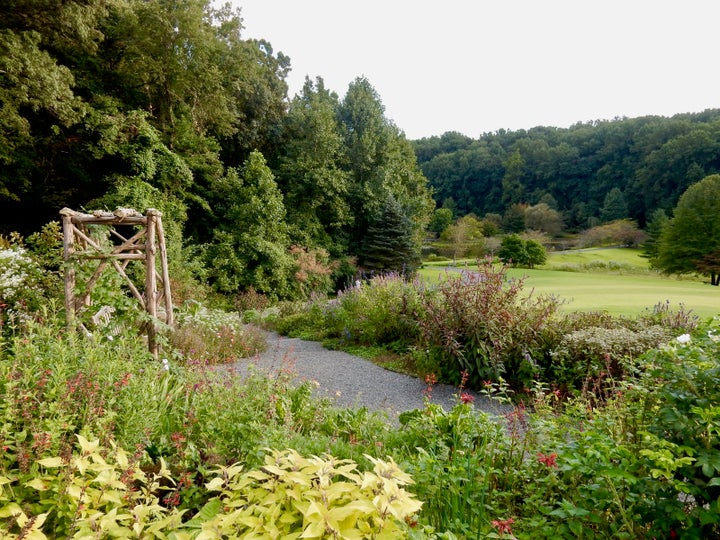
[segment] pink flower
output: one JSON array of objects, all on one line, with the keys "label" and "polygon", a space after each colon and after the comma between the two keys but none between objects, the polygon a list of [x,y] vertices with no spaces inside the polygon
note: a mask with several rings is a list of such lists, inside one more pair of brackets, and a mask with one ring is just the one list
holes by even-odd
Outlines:
[{"label": "pink flower", "polygon": [[514,522],[514,518],[509,518],[505,520],[495,520],[491,521],[492,526],[496,528],[499,534],[508,534],[512,535],[512,525]]},{"label": "pink flower", "polygon": [[464,404],[471,404],[473,403],[475,399],[472,395],[465,392],[462,392],[460,396],[460,401]]},{"label": "pink flower", "polygon": [[463,370],[461,373],[461,378],[460,389],[464,389],[469,378],[469,374],[467,370]]},{"label": "pink flower", "polygon": [[557,468],[557,464],[556,461],[557,457],[557,453],[553,452],[553,453],[546,455],[542,453],[538,453],[538,461],[543,464],[550,468]]}]

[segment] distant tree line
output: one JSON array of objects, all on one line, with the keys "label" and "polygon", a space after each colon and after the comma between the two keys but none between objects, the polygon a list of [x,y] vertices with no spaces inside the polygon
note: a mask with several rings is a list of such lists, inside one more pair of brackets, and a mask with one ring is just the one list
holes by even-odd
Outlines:
[{"label": "distant tree line", "polygon": [[513,222],[520,209],[544,203],[561,214],[565,228],[577,231],[619,219],[631,219],[643,228],[656,210],[661,209],[670,214],[682,193],[692,184],[711,174],[720,173],[720,109],[694,114],[679,114],[670,118],[654,116],[577,124],[569,128],[538,127],[527,130],[487,132],[477,139],[451,132],[413,142],[421,168],[432,186],[438,205],[451,208],[457,217],[472,213],[480,217],[491,214],[504,216],[508,230],[513,231]]}]

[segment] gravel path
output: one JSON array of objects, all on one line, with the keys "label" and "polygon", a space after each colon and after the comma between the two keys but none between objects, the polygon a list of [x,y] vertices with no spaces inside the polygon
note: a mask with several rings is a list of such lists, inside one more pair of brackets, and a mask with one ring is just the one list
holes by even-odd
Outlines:
[{"label": "gravel path", "polygon": [[[318,383],[316,395],[329,398],[338,406],[349,407],[366,407],[372,411],[385,411],[391,421],[395,422],[399,413],[424,407],[423,392],[427,388],[423,380],[387,370],[365,359],[344,352],[325,349],[319,343],[281,336],[273,332],[267,332],[268,349],[251,359],[243,359],[234,364],[232,369],[241,375],[247,373],[251,366],[272,376],[284,369],[296,374],[300,381],[312,380]],[[457,403],[458,389],[450,385],[438,384],[432,388],[432,402],[440,404],[447,411]],[[501,415],[511,410],[509,406],[501,404],[476,393],[469,392],[475,398],[474,407],[493,414]]]}]

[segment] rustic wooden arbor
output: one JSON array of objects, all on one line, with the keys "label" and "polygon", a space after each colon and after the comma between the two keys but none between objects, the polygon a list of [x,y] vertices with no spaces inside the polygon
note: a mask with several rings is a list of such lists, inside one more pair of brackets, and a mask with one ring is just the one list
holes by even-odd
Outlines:
[{"label": "rustic wooden arbor", "polygon": [[[158,356],[157,323],[162,319],[168,326],[173,326],[173,314],[167,258],[161,214],[158,210],[148,209],[145,215],[131,209],[119,208],[113,212],[96,211],[88,215],[65,208],[59,212],[62,216],[65,269],[65,303],[67,326],[73,329],[82,324],[77,316],[91,305],[91,294],[102,273],[111,266],[124,280],[134,297],[151,318],[148,327],[148,348],[154,356]],[[76,295],[76,260],[99,260],[96,270]],[[110,247],[102,245],[89,234],[88,225],[108,226],[110,235],[121,243]],[[133,261],[144,261],[145,271],[144,293],[139,289],[128,275],[126,268]],[[127,239],[117,231],[116,226],[128,226],[141,227]],[[158,254],[160,271],[156,270]],[[162,309],[158,310],[159,303]]]}]

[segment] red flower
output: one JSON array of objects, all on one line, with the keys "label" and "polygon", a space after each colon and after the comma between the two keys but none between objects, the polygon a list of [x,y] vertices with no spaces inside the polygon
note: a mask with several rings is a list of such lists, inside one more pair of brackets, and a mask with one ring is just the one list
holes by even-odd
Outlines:
[{"label": "red flower", "polygon": [[475,399],[472,395],[465,392],[462,392],[460,396],[460,401],[464,404],[471,404],[473,403]]},{"label": "red flower", "polygon": [[496,528],[499,534],[508,534],[512,535],[512,525],[514,522],[514,518],[509,518],[505,520],[494,520],[491,522],[492,526]]},{"label": "red flower", "polygon": [[556,459],[558,454],[553,452],[553,453],[546,455],[542,453],[538,453],[537,457],[539,462],[551,468],[556,468],[557,466]]}]

